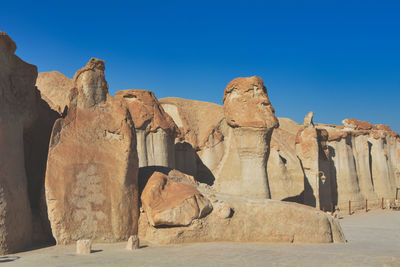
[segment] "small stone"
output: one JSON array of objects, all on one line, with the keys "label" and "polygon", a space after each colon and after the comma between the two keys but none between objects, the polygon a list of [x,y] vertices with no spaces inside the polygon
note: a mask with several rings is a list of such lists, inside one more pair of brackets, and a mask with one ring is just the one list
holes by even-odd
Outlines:
[{"label": "small stone", "polygon": [[231,217],[232,210],[230,206],[227,204],[223,202],[219,202],[214,205],[214,208],[217,213],[219,218],[224,219]]},{"label": "small stone", "polygon": [[133,235],[129,237],[126,248],[128,250],[134,250],[139,249],[139,239],[137,235]]},{"label": "small stone", "polygon": [[91,249],[92,241],[89,239],[82,239],[77,241],[77,249],[76,253],[79,254],[89,254],[91,253]]}]

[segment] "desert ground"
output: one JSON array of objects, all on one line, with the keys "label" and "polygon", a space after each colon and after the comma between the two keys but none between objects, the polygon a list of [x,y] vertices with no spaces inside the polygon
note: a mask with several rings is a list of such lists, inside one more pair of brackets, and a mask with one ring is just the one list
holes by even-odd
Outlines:
[{"label": "desert ground", "polygon": [[93,244],[93,253],[89,255],[75,255],[75,246],[54,246],[23,252],[1,257],[2,266],[138,266],[400,266],[400,211],[379,211],[362,212],[349,216],[344,216],[340,221],[348,242],[344,244],[271,244],[249,243],[198,243],[173,246],[157,246],[142,242],[141,249],[134,251],[125,250],[125,243],[107,244]]}]

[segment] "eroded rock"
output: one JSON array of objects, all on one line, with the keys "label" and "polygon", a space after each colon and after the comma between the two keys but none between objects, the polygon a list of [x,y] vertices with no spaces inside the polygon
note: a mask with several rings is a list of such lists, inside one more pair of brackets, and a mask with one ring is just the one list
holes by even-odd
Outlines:
[{"label": "eroded rock", "polygon": [[106,242],[126,240],[137,232],[138,206],[138,161],[136,149],[136,138],[134,126],[125,103],[120,99],[111,97],[107,91],[108,87],[104,74],[104,61],[92,58],[87,65],[76,73],[74,77],[74,87],[71,91],[71,99],[67,116],[63,119],[57,120],[53,128],[49,151],[46,176],[46,198],[49,216],[53,234],[58,244],[66,244],[81,239],[99,240]]},{"label": "eroded rock", "polygon": [[212,206],[210,201],[206,198],[192,185],[188,183],[175,181],[164,174],[159,172],[154,172],[148,181],[142,193],[141,198],[143,208],[147,215],[149,223],[153,226],[186,226],[191,224],[196,219],[202,218],[212,211]]},{"label": "eroded rock", "polygon": [[267,156],[273,129],[279,126],[278,120],[274,114],[274,110],[269,100],[266,89],[261,78],[253,76],[248,78],[239,78],[235,79],[228,84],[225,90],[223,99],[224,105],[224,112],[227,123],[233,128],[237,149],[239,155],[241,166],[241,195],[258,198],[270,198],[270,193],[266,168]]},{"label": "eroded rock", "polygon": [[137,138],[137,147],[139,158],[139,167],[152,166],[161,166],[174,168],[175,164],[175,155],[174,142],[175,138],[179,132],[178,128],[171,117],[166,113],[154,95],[153,92],[145,90],[132,90],[123,90],[116,93],[116,97],[121,97],[127,104],[133,121],[135,126]]}]

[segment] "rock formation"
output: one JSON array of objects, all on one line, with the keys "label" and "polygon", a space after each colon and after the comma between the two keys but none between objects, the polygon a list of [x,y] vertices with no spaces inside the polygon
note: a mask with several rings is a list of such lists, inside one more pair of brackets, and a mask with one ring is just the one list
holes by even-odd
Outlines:
[{"label": "rock formation", "polygon": [[178,132],[178,128],[172,119],[163,109],[154,95],[153,92],[145,90],[124,90],[116,92],[116,96],[124,99],[128,106],[135,127],[137,139],[137,148],[139,159],[139,167],[152,166],[160,166],[174,168],[175,164],[175,156],[174,141]]},{"label": "rock formation", "polygon": [[15,252],[28,246],[31,242],[46,239],[44,227],[47,215],[41,216],[41,209],[40,202],[46,163],[48,143],[52,124],[58,115],[53,114],[47,104],[41,100],[39,92],[35,86],[37,71],[36,67],[23,61],[15,55],[16,45],[6,33],[0,31],[0,159],[0,254]]},{"label": "rock formation", "polygon": [[212,170],[216,169],[221,161],[225,153],[225,146],[223,142],[224,135],[221,133],[227,129],[224,117],[222,106],[216,104],[193,100],[189,100],[178,98],[169,97],[159,100],[165,111],[171,116],[176,124],[179,128],[179,134],[178,139],[175,145],[175,168],[185,173],[195,176],[197,180],[208,184],[213,184],[215,179]]},{"label": "rock formation", "polygon": [[196,188],[188,183],[175,181],[164,174],[159,172],[155,172],[148,181],[146,186],[142,193],[141,198],[143,208],[146,213],[149,223],[153,226],[186,226],[191,224],[196,219],[204,217],[210,213],[212,209],[212,206],[209,200],[202,195]]},{"label": "rock formation", "polygon": [[247,78],[239,78],[235,79],[228,84],[225,90],[223,99],[224,105],[224,113],[227,122],[233,129],[241,165],[241,186],[242,190],[241,195],[257,198],[270,198],[270,194],[266,167],[267,157],[269,150],[269,146],[273,129],[278,127],[278,121],[274,114],[274,110],[270,102],[262,79],[254,76]]},{"label": "rock formation", "polygon": [[49,72],[43,72],[39,73],[36,82],[37,87],[41,93],[41,97],[48,103],[51,108],[60,114],[62,114],[69,103],[69,96],[70,90],[73,86],[72,80],[61,73],[57,71],[53,71]]},{"label": "rock formation", "polygon": [[86,66],[76,73],[73,80],[74,87],[71,92],[68,114],[64,119],[57,120],[53,128],[50,145],[46,176],[46,200],[53,234],[58,244],[66,244],[81,239],[88,239],[106,242],[126,240],[137,232],[138,209],[138,191],[137,182],[138,164],[134,126],[125,103],[120,99],[111,97],[108,93],[108,87],[104,73],[105,66],[103,60],[91,59]]},{"label": "rock formation", "polygon": [[294,202],[303,203],[304,195],[304,175],[302,167],[296,153],[295,141],[297,133],[301,127],[298,124],[291,120],[286,118],[279,118],[279,128],[273,130],[271,141],[270,150],[267,165],[268,180],[272,199],[281,200],[285,200]]},{"label": "rock formation", "polygon": [[[299,132],[296,142],[297,154],[302,163],[305,175],[305,185],[304,204],[315,206],[328,210],[330,206],[338,206],[346,209],[350,200],[354,209],[360,209],[365,207],[365,200],[369,201],[369,207],[381,205],[381,198],[393,198],[395,189],[400,184],[395,172],[399,162],[396,158],[396,150],[400,141],[399,135],[386,126],[382,125],[373,125],[369,122],[352,119],[345,119],[342,126],[336,126],[332,125],[307,123]],[[324,185],[317,174],[326,176],[326,181]],[[307,191],[307,184],[311,185]],[[312,199],[317,200],[314,205]],[[306,121],[310,121],[308,115]]]},{"label": "rock formation", "polygon": [[[313,120],[313,111],[307,114],[304,120],[303,127],[298,133],[296,139],[296,151],[304,172],[304,196],[303,203],[307,205],[313,206],[319,208],[321,207],[320,198],[320,191],[321,186],[326,184],[321,183],[320,176],[320,152],[321,152],[318,141],[318,132],[314,125]],[[330,203],[330,197],[327,202]]]},{"label": "rock formation", "polygon": [[[329,215],[315,209],[298,204],[271,200],[252,200],[247,198],[230,196],[216,193],[212,188],[204,184],[197,183],[188,178],[184,190],[177,186],[165,189],[172,195],[168,198],[150,198],[146,192],[148,186],[150,191],[157,192],[160,187],[158,182],[154,189],[154,183],[147,184],[143,194],[147,201],[153,201],[158,207],[171,206],[171,203],[178,203],[187,198],[189,192],[201,192],[204,197],[211,200],[213,208],[211,213],[193,220],[185,226],[174,225],[169,227],[154,227],[147,213],[149,209],[145,207],[140,217],[139,230],[139,237],[150,242],[160,244],[174,244],[192,242],[226,241],[241,242],[270,242],[315,243],[346,242],[338,222]],[[171,171],[168,177],[157,173],[149,181],[154,178],[164,180],[171,180],[175,171]],[[189,215],[190,205],[182,205]],[[178,215],[182,213],[182,209],[176,209]],[[194,204],[191,210],[197,210]],[[170,201],[172,197],[177,201]]]}]

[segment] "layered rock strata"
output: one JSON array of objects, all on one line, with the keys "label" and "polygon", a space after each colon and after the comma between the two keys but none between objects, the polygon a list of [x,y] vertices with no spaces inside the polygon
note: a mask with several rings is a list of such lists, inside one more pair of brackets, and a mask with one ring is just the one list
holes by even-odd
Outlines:
[{"label": "layered rock strata", "polygon": [[267,171],[267,162],[269,150],[269,146],[273,129],[279,126],[278,120],[274,114],[275,112],[269,100],[266,89],[261,78],[253,76],[248,78],[239,78],[235,79],[228,84],[225,90],[223,100],[225,117],[228,124],[233,130],[241,165],[241,195],[257,198],[271,198],[268,182]]},{"label": "layered rock strata", "polygon": [[[304,204],[320,207],[326,209],[337,206],[346,210],[351,200],[352,209],[365,208],[367,199],[370,207],[381,205],[381,198],[393,199],[396,187],[400,185],[396,174],[399,164],[396,153],[400,142],[399,135],[386,126],[382,125],[373,125],[365,121],[359,121],[355,119],[345,119],[342,126],[319,124],[310,127],[306,127],[299,131],[296,143],[298,157],[302,162],[306,178]],[[320,177],[315,178],[317,182],[313,184],[309,176],[317,173],[317,172],[326,176],[325,188],[321,181]],[[306,131],[311,131],[307,138],[303,138]],[[316,204],[312,204],[312,198],[316,199]],[[311,190],[306,188],[308,182]]]},{"label": "layered rock strata", "polygon": [[135,127],[137,139],[137,148],[139,159],[139,167],[154,166],[160,166],[174,168],[175,164],[175,154],[174,141],[179,131],[176,125],[172,119],[164,110],[154,95],[153,92],[145,90],[132,90],[124,90],[116,92],[116,97],[121,97],[127,104]]},{"label": "layered rock strata", "polygon": [[138,208],[138,161],[136,149],[136,137],[133,122],[125,103],[120,99],[111,97],[108,93],[108,87],[104,73],[105,68],[104,61],[92,58],[87,65],[76,73],[73,80],[74,86],[71,90],[68,114],[65,118],[57,120],[53,128],[49,151],[46,176],[46,196],[49,218],[53,234],[58,244],[66,244],[81,239],[90,239],[96,241],[108,242],[126,240],[137,232]]}]

